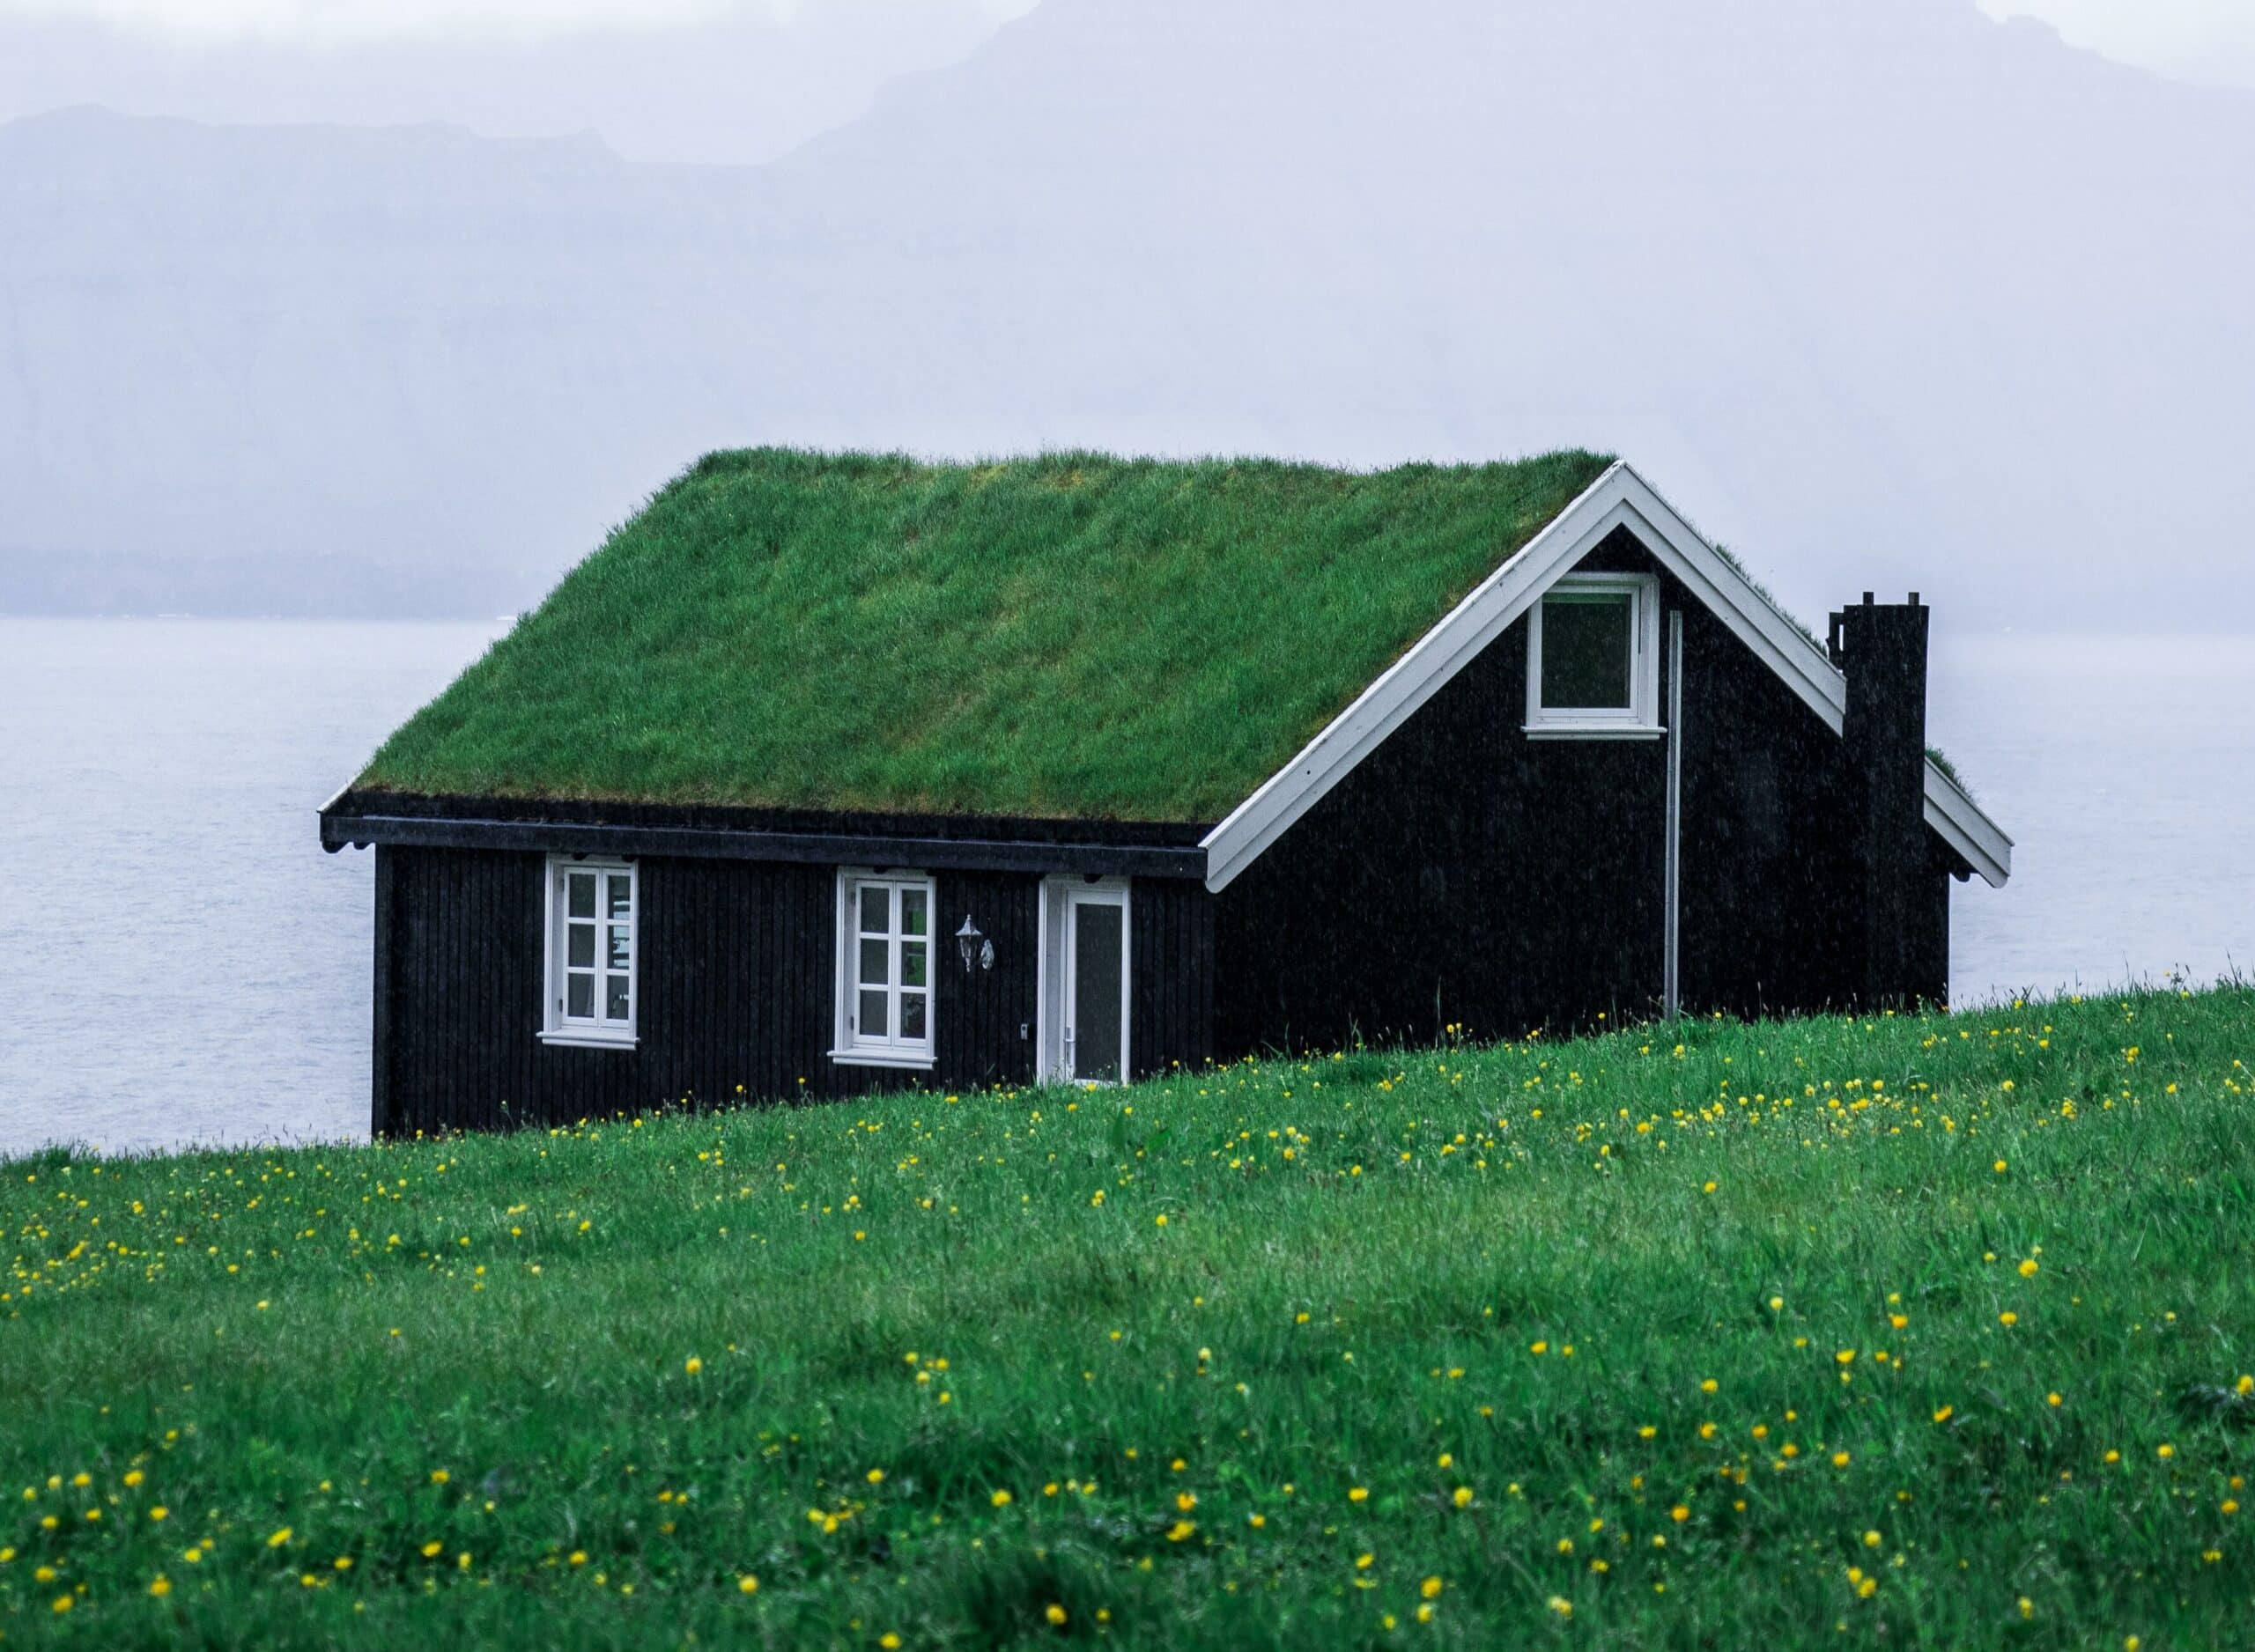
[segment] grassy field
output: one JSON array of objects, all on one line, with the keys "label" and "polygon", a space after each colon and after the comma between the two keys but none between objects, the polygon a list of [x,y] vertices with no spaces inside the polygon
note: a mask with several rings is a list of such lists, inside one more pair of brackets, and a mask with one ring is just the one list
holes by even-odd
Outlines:
[{"label": "grassy field", "polygon": [[2255,992],[2233,990],[2038,1004],[1946,1018],[1652,1027],[1568,1045],[1504,1044],[1238,1066],[1121,1091],[975,1095],[604,1123],[552,1135],[102,1162],[55,1154],[0,1167],[13,1265],[0,1287],[0,1632],[11,1645],[967,1646],[1075,1639],[1135,1646],[2230,1647],[2255,1640]]}]

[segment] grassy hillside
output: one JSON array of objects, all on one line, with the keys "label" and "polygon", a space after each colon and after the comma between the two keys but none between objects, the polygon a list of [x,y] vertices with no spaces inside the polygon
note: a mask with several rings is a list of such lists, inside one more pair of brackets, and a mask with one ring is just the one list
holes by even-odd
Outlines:
[{"label": "grassy hillside", "polygon": [[865,1105],[617,1121],[552,1135],[106,1162],[53,1155],[0,1169],[14,1265],[0,1293],[0,1630],[12,1644],[961,1646],[1070,1640],[1139,1646],[2212,1647],[2244,1642],[2255,1613],[2255,992],[2044,1004],[1956,1017],[1640,1029],[1602,1039],[1238,1067],[1120,1091],[912,1097]]},{"label": "grassy hillside", "polygon": [[1436,622],[1604,473],[1607,459],[1575,451],[1512,462],[1349,472],[1265,460],[1167,461],[1062,453],[979,466],[766,449],[711,454],[658,494],[492,651],[385,742],[358,785],[411,792],[1194,822],[1217,821],[1273,773]]}]

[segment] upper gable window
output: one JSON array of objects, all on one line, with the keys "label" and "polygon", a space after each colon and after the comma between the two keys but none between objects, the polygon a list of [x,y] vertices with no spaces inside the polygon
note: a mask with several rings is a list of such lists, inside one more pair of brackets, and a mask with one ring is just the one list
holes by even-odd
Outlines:
[{"label": "upper gable window", "polygon": [[1564,575],[1529,611],[1527,733],[1549,737],[1631,737],[1659,734],[1659,581],[1650,575],[1591,573]]}]

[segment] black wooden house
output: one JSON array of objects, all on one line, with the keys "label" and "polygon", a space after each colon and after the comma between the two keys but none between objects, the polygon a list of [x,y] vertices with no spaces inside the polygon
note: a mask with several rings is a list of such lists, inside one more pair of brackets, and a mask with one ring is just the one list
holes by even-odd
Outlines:
[{"label": "black wooden house", "polygon": [[666,1102],[834,1095],[909,1083],[950,1090],[1142,1076],[1261,1051],[1430,1040],[1450,1024],[1493,1036],[1686,1012],[1778,1013],[1945,999],[1951,880],[2007,881],[2012,845],[1925,743],[1926,608],[1865,598],[1834,615],[1825,643],[1800,629],[1626,465],[1575,453],[1513,464],[1355,474],[1263,462],[1172,464],[1062,454],[986,467],[766,451],[711,456],[669,487],[393,740],[319,817],[324,847],[376,847],[373,1124],[379,1133],[573,1119]]}]

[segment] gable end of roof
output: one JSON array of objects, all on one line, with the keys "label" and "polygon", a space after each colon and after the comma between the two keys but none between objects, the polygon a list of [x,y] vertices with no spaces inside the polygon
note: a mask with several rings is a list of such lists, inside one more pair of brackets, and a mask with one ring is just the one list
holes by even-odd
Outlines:
[{"label": "gable end of roof", "polygon": [[[1833,730],[1841,733],[1846,704],[1846,681],[1819,645],[1777,607],[1732,560],[1713,548],[1625,461],[1615,461],[1525,547],[1495,571],[1206,837],[1209,889],[1225,888],[1361,762],[1541,598],[1543,592],[1615,530],[1624,527]],[[1926,822],[1989,885],[2001,888],[2010,876],[2012,840],[1931,757],[1926,768],[1924,812]]]}]

